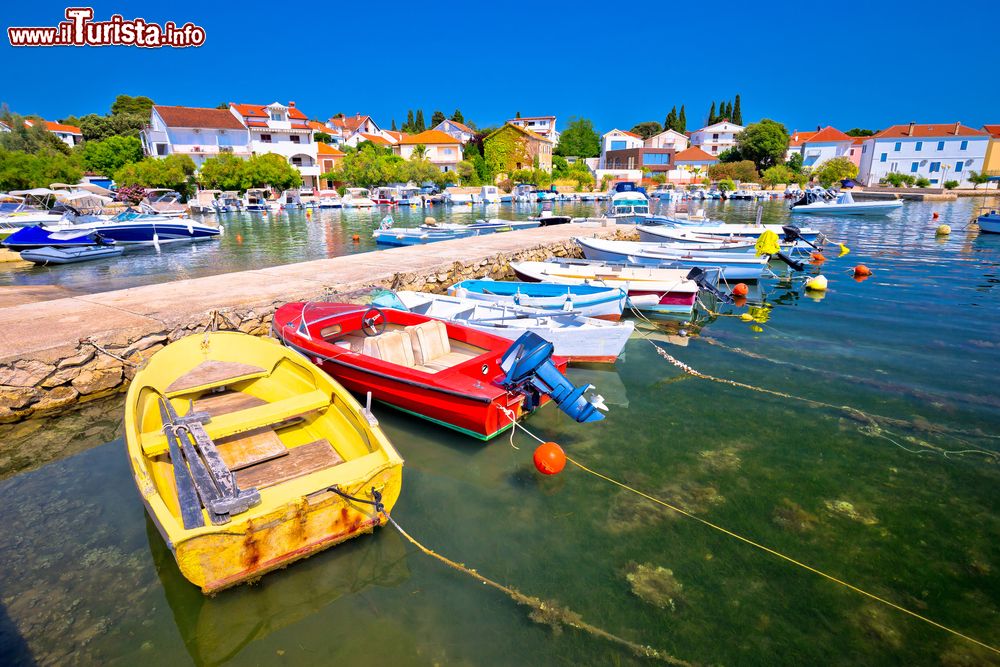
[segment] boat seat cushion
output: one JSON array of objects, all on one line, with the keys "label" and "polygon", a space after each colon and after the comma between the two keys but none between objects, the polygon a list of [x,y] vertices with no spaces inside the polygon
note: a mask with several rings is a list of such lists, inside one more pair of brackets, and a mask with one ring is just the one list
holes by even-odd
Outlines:
[{"label": "boat seat cushion", "polygon": [[392,331],[383,333],[377,336],[363,339],[362,354],[402,366],[411,367],[415,366],[415,361],[409,334],[404,331]]},{"label": "boat seat cushion", "polygon": [[422,366],[431,366],[433,361],[451,353],[451,348],[446,326],[442,321],[433,319],[426,322],[406,327],[404,331],[408,334],[412,348],[412,355],[417,365]]}]

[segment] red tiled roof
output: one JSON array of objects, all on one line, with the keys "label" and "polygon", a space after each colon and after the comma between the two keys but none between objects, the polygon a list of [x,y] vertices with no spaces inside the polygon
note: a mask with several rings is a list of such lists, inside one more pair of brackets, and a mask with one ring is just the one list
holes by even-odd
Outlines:
[{"label": "red tiled roof", "polygon": [[390,135],[397,143],[401,141],[401,139],[405,136],[402,132],[391,130],[384,130],[385,133]]},{"label": "red tiled roof", "polygon": [[870,137],[867,136],[860,136],[856,137],[852,137],[852,144],[855,145],[859,145],[863,144],[865,140],[866,140]]},{"label": "red tiled roof", "polygon": [[806,141],[812,138],[818,132],[794,132],[790,138],[789,146],[794,147],[801,146]]},{"label": "red tiled roof", "polygon": [[243,124],[227,109],[221,109],[155,105],[153,108],[169,127],[183,127],[213,129],[244,129]]},{"label": "red tiled roof", "polygon": [[400,145],[412,145],[421,144],[425,145],[450,144],[460,144],[461,142],[450,135],[438,130],[429,130],[416,134],[408,135],[401,139]]},{"label": "red tiled roof", "polygon": [[991,124],[983,126],[983,130],[988,133],[991,137],[1000,139],[1000,124]]},{"label": "red tiled roof", "polygon": [[326,155],[334,157],[343,156],[345,155],[345,153],[331,145],[321,142],[317,142],[317,155]]},{"label": "red tiled roof", "polygon": [[371,142],[378,145],[393,145],[388,140],[381,136],[363,133],[358,133],[362,138]]},{"label": "red tiled roof", "polygon": [[[233,108],[245,118],[267,118],[270,116],[266,110],[268,105],[244,104],[230,103]],[[288,114],[290,119],[303,120],[307,120],[307,116],[293,105],[288,105]]]},{"label": "red tiled roof", "polygon": [[674,155],[674,162],[693,162],[710,161],[717,162],[719,158],[710,154],[698,147],[690,147]]},{"label": "red tiled roof", "polygon": [[367,120],[371,117],[366,115],[363,116],[359,114],[354,116],[334,117],[329,120],[329,123],[340,128],[353,132]]},{"label": "red tiled roof", "polygon": [[82,133],[79,127],[59,123],[50,121],[44,121],[48,130],[51,132],[57,132],[81,135],[82,137]]},{"label": "red tiled roof", "polygon": [[818,131],[805,141],[805,143],[840,142],[847,142],[852,141],[852,137],[830,126],[828,126]]},{"label": "red tiled roof", "polygon": [[635,138],[642,139],[640,135],[633,133],[629,131],[619,131],[624,134]]},{"label": "red tiled roof", "polygon": [[956,123],[947,123],[943,124],[913,124],[912,129],[912,134],[910,134],[911,125],[907,124],[892,126],[875,134],[873,138],[880,139],[903,138],[910,137],[933,138],[955,136],[986,136],[987,132]]}]

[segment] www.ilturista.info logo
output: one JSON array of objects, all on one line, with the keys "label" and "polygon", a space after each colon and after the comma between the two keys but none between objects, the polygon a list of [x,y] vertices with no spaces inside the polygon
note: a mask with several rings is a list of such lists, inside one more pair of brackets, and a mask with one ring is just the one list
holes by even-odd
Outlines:
[{"label": "www.ilturista.info logo", "polygon": [[190,22],[178,27],[175,22],[169,21],[162,26],[139,18],[127,20],[118,14],[112,15],[109,21],[93,21],[94,11],[89,7],[70,7],[65,10],[66,21],[61,21],[56,27],[8,27],[7,31],[11,47],[65,46],[134,46],[146,48],[171,47],[181,48],[201,46],[207,37],[204,29]]}]

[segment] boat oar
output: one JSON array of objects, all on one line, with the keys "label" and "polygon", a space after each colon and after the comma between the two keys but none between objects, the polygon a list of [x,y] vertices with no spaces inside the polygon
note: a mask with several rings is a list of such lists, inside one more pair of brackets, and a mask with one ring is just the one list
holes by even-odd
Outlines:
[{"label": "boat oar", "polygon": [[174,426],[166,405],[167,398],[161,396],[159,400],[159,406],[163,429],[167,441],[174,474],[175,483],[184,529],[190,529],[204,526],[204,519],[201,509],[201,504],[192,478],[174,431]]}]

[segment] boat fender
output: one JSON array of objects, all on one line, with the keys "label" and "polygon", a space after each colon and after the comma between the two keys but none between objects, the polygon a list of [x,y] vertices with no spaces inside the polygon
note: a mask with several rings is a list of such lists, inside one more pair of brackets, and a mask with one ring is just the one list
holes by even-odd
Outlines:
[{"label": "boat fender", "polygon": [[584,395],[593,385],[574,386],[557,368],[551,360],[554,345],[529,330],[521,335],[508,349],[501,358],[500,365],[505,374],[499,384],[509,391],[525,395],[527,406],[532,408],[538,404],[538,397],[542,394],[550,396],[563,412],[579,422],[590,422],[605,418],[598,410],[607,410],[600,396],[585,397]]},{"label": "boat fender", "polygon": [[189,236],[194,236],[194,232],[193,227],[190,221],[189,221],[187,225],[187,230],[189,234]]},{"label": "boat fender", "polygon": [[951,234],[951,229],[949,225],[945,224],[942,224],[937,227],[936,232],[936,236],[945,236]]},{"label": "boat fender", "polygon": [[826,277],[822,275],[818,275],[806,281],[805,286],[807,290],[816,291],[825,291],[828,286],[828,281]]}]

